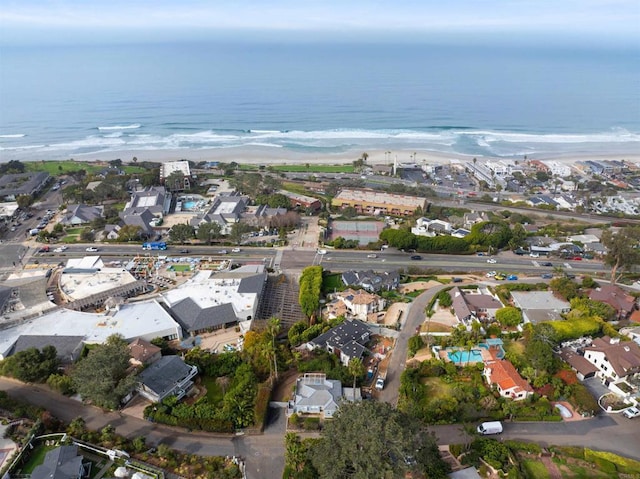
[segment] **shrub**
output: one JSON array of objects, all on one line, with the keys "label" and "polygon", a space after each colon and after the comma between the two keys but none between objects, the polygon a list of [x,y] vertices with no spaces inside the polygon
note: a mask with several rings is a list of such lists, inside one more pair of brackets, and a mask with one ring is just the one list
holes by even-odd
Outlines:
[{"label": "shrub", "polygon": [[317,417],[308,417],[304,419],[303,426],[305,430],[319,430],[320,428],[320,419]]},{"label": "shrub", "polygon": [[260,430],[264,430],[264,424],[269,405],[269,401],[271,396],[271,388],[268,383],[263,383],[259,386],[254,408],[255,420],[256,425]]}]

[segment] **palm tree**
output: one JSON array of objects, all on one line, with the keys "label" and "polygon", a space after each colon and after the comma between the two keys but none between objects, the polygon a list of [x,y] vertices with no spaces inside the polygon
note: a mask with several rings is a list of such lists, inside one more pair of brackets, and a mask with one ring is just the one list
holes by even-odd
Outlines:
[{"label": "palm tree", "polygon": [[355,399],[355,391],[357,378],[362,376],[364,373],[364,366],[361,359],[357,358],[352,358],[348,364],[348,369],[349,373],[353,376],[353,381],[354,397]]},{"label": "palm tree", "polygon": [[267,325],[267,332],[271,339],[270,347],[268,349],[268,353],[267,353],[270,357],[270,361],[273,361],[273,372],[272,383],[278,380],[277,357],[277,350],[275,340],[277,336],[281,329],[280,320],[277,318],[273,317],[268,320]]}]

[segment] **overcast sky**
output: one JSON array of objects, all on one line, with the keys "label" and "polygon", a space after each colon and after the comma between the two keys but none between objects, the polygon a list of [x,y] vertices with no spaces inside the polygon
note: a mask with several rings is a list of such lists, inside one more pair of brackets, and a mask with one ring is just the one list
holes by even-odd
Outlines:
[{"label": "overcast sky", "polygon": [[640,0],[322,0],[99,0],[1,0],[0,5],[0,34],[2,42],[62,41],[66,38],[89,42],[104,39],[116,40],[194,38],[236,35],[281,38],[307,35],[311,38],[342,38],[418,40],[443,34],[488,35],[506,34],[574,36],[584,38],[618,39],[637,46],[640,42]]}]

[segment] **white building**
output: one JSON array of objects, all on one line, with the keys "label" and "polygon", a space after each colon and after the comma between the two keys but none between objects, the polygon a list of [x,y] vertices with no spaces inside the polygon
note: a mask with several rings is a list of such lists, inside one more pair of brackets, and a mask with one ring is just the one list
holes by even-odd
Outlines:
[{"label": "white building", "polygon": [[188,160],[179,160],[181,161],[166,162],[162,164],[160,176],[161,181],[169,176],[174,173],[180,173],[187,178],[191,176],[190,168]]},{"label": "white building", "polygon": [[432,220],[422,217],[416,220],[416,226],[411,228],[411,231],[414,235],[432,237],[441,234],[450,234],[452,230],[452,225],[445,221],[436,219]]},{"label": "white building", "polygon": [[570,165],[561,163],[557,161],[544,160],[540,162],[548,168],[550,174],[556,176],[562,177],[566,177],[571,175],[571,169]]}]

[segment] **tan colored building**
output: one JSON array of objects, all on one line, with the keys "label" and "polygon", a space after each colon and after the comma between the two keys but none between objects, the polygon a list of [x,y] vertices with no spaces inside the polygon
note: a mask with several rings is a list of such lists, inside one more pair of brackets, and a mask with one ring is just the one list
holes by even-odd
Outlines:
[{"label": "tan colored building", "polygon": [[425,212],[428,203],[426,198],[387,193],[366,189],[343,189],[332,199],[332,206],[343,209],[349,207],[355,208],[358,213],[372,215],[412,216],[418,208]]}]

